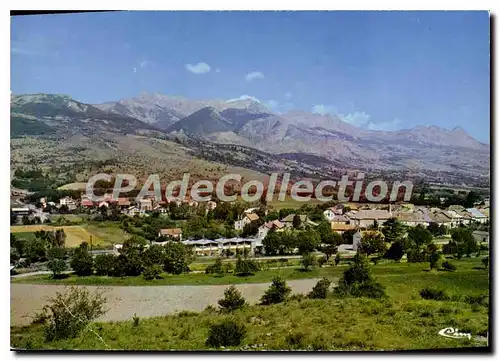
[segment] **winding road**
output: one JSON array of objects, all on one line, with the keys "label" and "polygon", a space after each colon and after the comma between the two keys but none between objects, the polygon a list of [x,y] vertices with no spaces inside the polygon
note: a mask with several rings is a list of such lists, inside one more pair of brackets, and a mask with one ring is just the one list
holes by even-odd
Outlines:
[{"label": "winding road", "polygon": [[[116,321],[131,320],[135,313],[139,317],[146,317],[159,316],[176,313],[180,311],[201,311],[209,305],[217,306],[217,301],[223,297],[224,291],[230,285],[213,285],[201,286],[174,285],[170,286],[84,286],[92,292],[98,289],[102,290],[107,301],[105,306],[108,310],[106,314],[99,318],[99,321]],[[10,289],[11,319],[11,326],[29,325],[34,314],[41,311],[43,307],[47,302],[47,298],[55,296],[56,292],[64,292],[66,286],[11,283]],[[249,303],[256,303],[264,293],[271,283],[263,283],[241,284],[235,285]],[[308,293],[319,279],[300,279],[287,282],[292,289],[292,293]]]}]

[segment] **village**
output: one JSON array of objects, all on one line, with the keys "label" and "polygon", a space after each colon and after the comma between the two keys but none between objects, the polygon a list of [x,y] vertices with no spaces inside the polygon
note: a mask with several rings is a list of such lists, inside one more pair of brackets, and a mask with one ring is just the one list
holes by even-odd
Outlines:
[{"label": "village", "polygon": [[[440,230],[439,234],[445,237],[455,228],[462,226],[476,225],[473,234],[478,242],[489,243],[489,199],[485,199],[469,209],[461,205],[451,205],[447,207],[438,207],[418,206],[408,202],[396,202],[389,204],[365,203],[353,203],[319,204],[315,207],[305,206],[277,211],[270,207],[257,202],[246,208],[242,206],[230,218],[235,218],[233,222],[224,217],[220,221],[227,228],[232,228],[230,236],[223,237],[186,234],[187,225],[155,229],[156,236],[146,237],[149,242],[147,246],[156,244],[163,245],[173,240],[192,247],[195,255],[214,257],[227,254],[233,255],[246,249],[252,256],[264,256],[266,252],[263,242],[269,232],[289,232],[295,229],[316,229],[320,223],[329,225],[333,233],[343,236],[343,242],[338,245],[338,253],[355,254],[362,238],[367,232],[379,231],[386,221],[394,219],[404,226],[411,227],[421,226],[428,229],[433,227]],[[184,199],[173,197],[157,201],[154,196],[148,196],[138,202],[125,198],[113,199],[111,194],[104,194],[102,202],[95,202],[82,195],[79,199],[68,196],[61,197],[55,202],[42,198],[36,203],[25,201],[26,194],[14,189],[11,193],[11,225],[20,224],[49,224],[55,214],[86,214],[91,215],[114,214],[116,219],[128,218],[133,219],[154,216],[173,218],[172,213],[181,209],[186,210],[185,215],[177,218],[188,218],[192,214],[202,215],[207,218],[224,202],[211,201],[200,203],[188,198]],[[114,253],[118,254],[123,245],[123,241],[112,245]],[[299,249],[294,249],[292,253],[297,253]],[[81,242],[89,242],[85,238]]]}]

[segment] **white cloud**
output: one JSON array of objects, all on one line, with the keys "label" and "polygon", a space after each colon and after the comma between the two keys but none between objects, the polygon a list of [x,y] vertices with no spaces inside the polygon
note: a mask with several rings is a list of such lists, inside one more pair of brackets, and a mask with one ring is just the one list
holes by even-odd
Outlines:
[{"label": "white cloud", "polygon": [[370,115],[364,112],[363,112],[355,111],[357,112],[346,114],[348,115],[339,114],[339,117],[344,121],[350,124],[357,126],[362,127],[367,125],[370,119]]},{"label": "white cloud", "polygon": [[216,73],[220,73],[221,70],[218,68],[216,68],[215,71]]},{"label": "white cloud", "polygon": [[263,103],[263,104],[274,112],[279,113],[283,113],[291,110],[294,109],[294,103],[290,102],[281,103],[274,100],[269,100]]},{"label": "white cloud", "polygon": [[312,107],[311,112],[315,113],[316,114],[324,115],[328,114],[332,114],[336,113],[336,111],[335,107],[329,105],[317,104]]},{"label": "white cloud", "polygon": [[287,92],[285,95],[286,100],[287,99],[291,99],[292,97],[292,93],[291,92]]},{"label": "white cloud", "polygon": [[133,69],[133,73],[137,73],[137,69],[135,66]]},{"label": "white cloud", "polygon": [[392,121],[377,123],[371,122],[367,124],[367,128],[371,130],[376,130],[391,131],[395,130],[400,129],[401,123],[402,122],[398,119],[393,119]]},{"label": "white cloud", "polygon": [[150,62],[152,61],[144,60],[139,63],[140,68],[144,68],[152,63]]},{"label": "white cloud", "polygon": [[208,64],[203,62],[200,62],[194,65],[190,64],[186,64],[185,67],[186,70],[191,72],[195,74],[201,74],[208,73],[211,69],[211,68]]},{"label": "white cloud", "polygon": [[259,99],[255,97],[248,95],[243,95],[237,98],[233,98],[226,101],[227,103],[239,101],[244,100],[251,100],[256,102],[261,103]]},{"label": "white cloud", "polygon": [[258,71],[254,71],[254,72],[247,73],[245,77],[247,81],[251,82],[252,81],[258,79],[264,79],[264,77],[265,77],[263,73]]}]

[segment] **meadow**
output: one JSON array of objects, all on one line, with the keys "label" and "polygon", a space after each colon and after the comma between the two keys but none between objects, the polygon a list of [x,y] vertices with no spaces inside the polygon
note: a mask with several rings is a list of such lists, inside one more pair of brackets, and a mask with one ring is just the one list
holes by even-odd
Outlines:
[{"label": "meadow", "polygon": [[[43,327],[37,324],[24,327],[11,327],[11,346],[30,349],[55,349],[104,350],[109,349],[132,350],[207,350],[205,344],[210,325],[230,317],[246,325],[247,333],[241,345],[225,349],[239,350],[414,350],[486,346],[488,331],[488,304],[467,300],[466,296],[489,295],[488,271],[483,268],[480,259],[474,258],[454,261],[458,268],[455,272],[439,271],[429,271],[427,263],[394,263],[371,266],[374,278],[385,286],[388,298],[378,300],[363,298],[330,298],[317,300],[296,296],[280,304],[270,306],[252,305],[228,314],[209,308],[200,313],[186,312],[168,316],[118,322],[93,323],[91,327],[101,338],[88,329],[77,338],[48,342],[44,340]],[[425,287],[442,288],[451,296],[452,301],[423,300],[418,293]],[[447,327],[457,327],[462,332],[471,332],[471,339],[455,339],[439,336],[437,332]],[[345,267],[332,267],[314,271],[332,278],[341,274]],[[181,276],[187,279],[195,275]]]}]

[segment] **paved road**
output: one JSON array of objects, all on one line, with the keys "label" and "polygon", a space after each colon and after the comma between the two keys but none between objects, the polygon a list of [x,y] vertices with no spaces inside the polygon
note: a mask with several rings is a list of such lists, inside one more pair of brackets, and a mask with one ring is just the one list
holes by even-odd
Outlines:
[{"label": "paved road", "polygon": [[[223,297],[223,292],[229,285],[209,285],[205,286],[111,286],[101,287],[107,300],[106,307],[110,310],[98,320],[111,321],[131,320],[135,313],[140,317],[158,316],[175,313],[183,310],[194,311],[200,311],[209,305],[217,305],[217,300]],[[31,316],[40,311],[46,303],[47,297],[53,296],[58,292],[64,291],[65,286],[53,285],[40,285],[11,283],[11,325],[27,325],[31,320]],[[246,284],[235,285],[249,303],[256,303],[269,286],[270,283]],[[292,287],[292,293],[308,293],[319,279],[290,280],[288,284]],[[88,288],[93,293],[98,286],[79,286]]]}]

